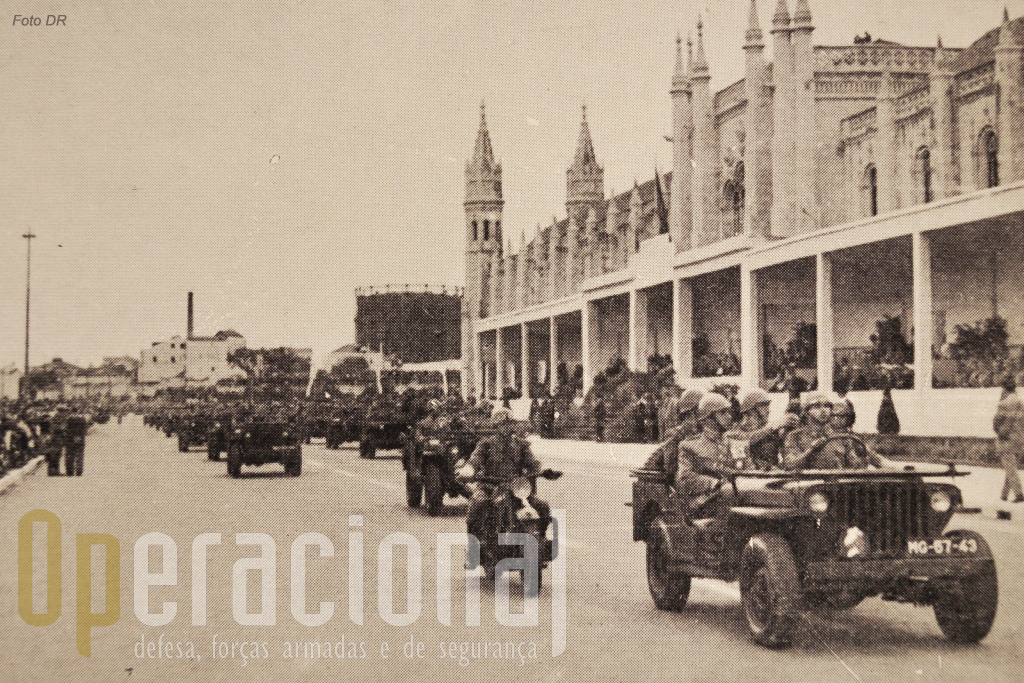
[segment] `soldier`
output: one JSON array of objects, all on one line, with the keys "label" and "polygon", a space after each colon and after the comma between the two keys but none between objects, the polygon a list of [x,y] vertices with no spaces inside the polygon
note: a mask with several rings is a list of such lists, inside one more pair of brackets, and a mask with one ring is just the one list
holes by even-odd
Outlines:
[{"label": "soldier", "polygon": [[802,401],[804,412],[805,426],[794,430],[786,437],[783,458],[783,467],[790,470],[806,468],[819,469],[836,469],[842,467],[842,456],[837,446],[826,441],[832,435],[829,426],[832,416],[833,408],[831,399],[823,392],[814,391],[804,394]]},{"label": "soldier", "polygon": [[700,434],[692,439],[680,442],[678,446],[677,469],[675,480],[676,492],[686,497],[689,510],[697,514],[723,490],[719,474],[731,467],[732,461],[725,435],[733,425],[732,405],[728,399],[718,393],[709,393],[702,398],[698,407],[697,416],[701,429]]},{"label": "soldier", "polygon": [[[866,469],[869,464],[878,468],[893,467],[891,462],[862,443],[851,438],[834,442],[836,450],[841,459],[841,467],[848,469]],[[830,423],[830,431],[836,435],[848,434],[853,435],[852,428],[855,421],[855,413],[853,405],[849,399],[836,397],[833,401],[833,411]]]},{"label": "soldier", "polygon": [[[541,471],[541,464],[532,452],[529,442],[519,437],[509,409],[500,407],[493,412],[492,420],[496,433],[492,436],[482,439],[476,447],[465,465],[458,470],[458,477],[469,481],[475,477],[506,480],[519,475],[535,473]],[[478,487],[472,494],[467,515],[467,531],[480,540],[490,531],[485,526],[490,497],[485,487]],[[541,515],[542,528],[546,528],[548,512],[538,507],[538,511]],[[467,566],[471,570],[476,568]]]},{"label": "soldier", "polygon": [[762,389],[754,389],[747,393],[740,402],[740,425],[728,434],[729,441],[741,453],[735,452],[732,457],[747,460],[758,466],[778,466],[780,462],[779,458],[784,442],[785,435],[798,424],[798,418],[790,413],[786,413],[779,421],[769,423],[771,397]]},{"label": "soldier", "polygon": [[683,393],[677,404],[677,426],[670,430],[661,446],[655,450],[644,465],[644,469],[663,469],[673,481],[676,473],[676,461],[679,442],[697,437],[700,432],[699,423],[697,419],[697,410],[704,393],[698,389],[689,389]]}]

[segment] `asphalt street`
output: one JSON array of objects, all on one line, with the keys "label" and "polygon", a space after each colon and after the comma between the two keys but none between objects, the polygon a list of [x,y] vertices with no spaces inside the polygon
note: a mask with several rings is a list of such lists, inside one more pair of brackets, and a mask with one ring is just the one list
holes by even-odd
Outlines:
[{"label": "asphalt street", "polygon": [[[241,480],[227,477],[225,462],[209,462],[204,449],[179,454],[175,442],[133,418],[92,427],[88,440],[84,476],[50,478],[41,468],[0,496],[0,584],[5,597],[0,603],[1,681],[360,681],[495,680],[564,681],[1018,681],[1024,679],[1024,582],[1021,557],[1024,526],[974,514],[955,517],[951,526],[982,532],[995,552],[1000,582],[999,612],[991,634],[977,646],[956,646],[943,638],[930,609],[869,599],[850,611],[806,614],[790,650],[767,650],[749,640],[735,584],[695,580],[687,607],[680,613],[659,612],[651,603],[644,571],[644,544],[632,542],[629,469],[637,454],[605,457],[608,446],[546,442],[536,445],[546,465],[565,471],[560,481],[540,483],[540,496],[564,512],[565,593],[556,567],[546,568],[535,627],[501,624],[515,619],[524,602],[515,578],[507,611],[489,586],[480,589],[479,625],[466,626],[467,593],[459,548],[451,550],[451,625],[439,616],[438,532],[464,532],[465,501],[449,499],[443,517],[407,508],[401,464],[395,452],[362,461],[354,445],[332,452],[319,443],[305,446],[302,476],[288,478],[277,464],[244,469]],[[51,511],[61,522],[61,613],[51,625],[29,626],[19,612],[19,520],[37,508]],[[93,574],[76,571],[76,543],[101,541],[84,534],[110,534],[120,545],[119,617],[113,625],[79,626],[90,618],[76,604],[80,583],[93,613],[109,611],[112,596],[105,595],[103,547],[82,551]],[[135,543],[151,532],[167,535],[176,550],[176,583],[149,587],[149,599],[137,603]],[[306,551],[305,605],[294,606],[292,542],[311,531],[333,542],[334,557],[321,557],[315,546]],[[47,602],[45,525],[32,523],[33,612],[45,612]],[[259,545],[238,545],[236,534],[264,534],[274,541],[274,575],[260,591],[268,572],[240,572],[236,561],[260,554]],[[205,581],[195,573],[194,541],[202,534],[221,534],[220,545],[208,545]],[[321,625],[302,625],[292,612],[316,613],[321,602],[335,602],[333,616]],[[145,625],[138,614],[156,613],[176,602],[176,615],[164,626]],[[169,570],[169,556],[150,546],[142,571]],[[420,554],[396,545],[391,564],[380,542],[399,531],[403,543],[419,544]],[[194,599],[197,585],[206,584],[206,624],[197,626]],[[271,614],[274,624],[239,625],[237,614]],[[390,609],[386,602],[386,566],[393,567]],[[78,653],[82,630],[91,646],[90,658]],[[565,609],[564,652],[559,624],[563,594]],[[407,556],[421,556],[421,567],[407,568]],[[362,593],[351,588],[362,571]]]}]

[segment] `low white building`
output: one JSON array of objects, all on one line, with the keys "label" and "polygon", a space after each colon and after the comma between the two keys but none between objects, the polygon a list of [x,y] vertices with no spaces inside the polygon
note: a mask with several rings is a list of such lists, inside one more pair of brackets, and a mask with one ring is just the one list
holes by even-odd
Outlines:
[{"label": "low white building", "polygon": [[194,336],[187,338],[176,335],[165,341],[155,342],[147,349],[141,350],[141,361],[138,371],[138,382],[142,385],[156,385],[160,387],[183,386],[186,381],[192,386],[211,386],[223,379],[244,377],[244,372],[229,362],[228,358],[231,353],[246,346],[244,337],[233,330],[226,330],[209,337]]},{"label": "low white building", "polygon": [[12,400],[18,398],[20,382],[23,372],[13,363],[5,367],[0,368],[0,399],[6,398]]}]

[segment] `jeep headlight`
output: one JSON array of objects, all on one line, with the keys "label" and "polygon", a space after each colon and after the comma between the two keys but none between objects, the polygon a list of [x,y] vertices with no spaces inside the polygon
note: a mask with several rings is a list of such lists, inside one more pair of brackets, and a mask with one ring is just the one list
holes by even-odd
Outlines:
[{"label": "jeep headlight", "polygon": [[813,512],[818,515],[823,515],[828,510],[829,504],[829,499],[823,492],[811,492],[808,497],[808,505]]},{"label": "jeep headlight", "polygon": [[436,438],[432,438],[428,439],[427,444],[432,447],[439,447],[441,444],[440,440]]},{"label": "jeep headlight", "polygon": [[930,497],[930,505],[934,511],[941,514],[949,511],[952,505],[952,499],[947,492],[939,490],[933,492]]},{"label": "jeep headlight", "polygon": [[453,445],[450,449],[450,453],[454,456],[458,456],[459,452],[459,449],[457,445]]},{"label": "jeep headlight", "polygon": [[528,498],[532,492],[532,487],[529,479],[522,477],[518,477],[513,480],[510,486],[510,490],[515,497],[524,500]]},{"label": "jeep headlight", "polygon": [[283,437],[281,438],[286,438],[289,436],[289,432],[287,431],[282,431],[281,436]]}]

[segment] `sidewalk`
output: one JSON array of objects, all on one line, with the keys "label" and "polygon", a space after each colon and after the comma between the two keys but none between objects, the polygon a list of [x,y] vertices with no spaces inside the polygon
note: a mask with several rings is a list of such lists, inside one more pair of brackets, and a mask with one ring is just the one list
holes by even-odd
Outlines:
[{"label": "sidewalk", "polygon": [[[624,478],[628,479],[629,470],[641,466],[658,444],[599,443],[590,441],[544,439],[536,436],[530,436],[535,454],[544,462],[548,458],[607,465],[621,469]],[[970,472],[970,476],[943,480],[950,481],[961,489],[964,499],[963,507],[971,514],[979,514],[983,517],[996,520],[1000,511],[1011,513],[1011,523],[1024,525],[1024,503],[1015,504],[1001,501],[1000,496],[1004,479],[1003,468],[957,465],[958,471]],[[911,465],[925,471],[942,470],[946,466],[938,464],[898,462],[900,466]]]},{"label": "sidewalk", "polygon": [[0,479],[0,494],[4,493],[18,484],[22,478],[35,472],[43,463],[45,459],[41,456],[37,456],[29,461],[22,467],[10,471]]}]

